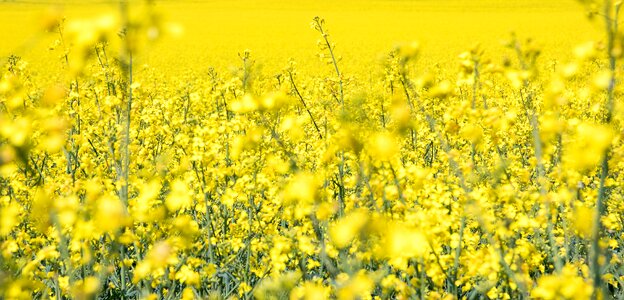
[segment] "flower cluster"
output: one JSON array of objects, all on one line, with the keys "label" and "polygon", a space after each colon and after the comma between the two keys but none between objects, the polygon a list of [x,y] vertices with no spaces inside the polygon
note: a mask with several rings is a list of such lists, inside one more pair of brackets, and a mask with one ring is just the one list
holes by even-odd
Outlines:
[{"label": "flower cluster", "polygon": [[45,85],[19,56],[10,56],[0,73],[0,297],[7,299],[53,298],[100,299],[218,299],[327,299],[458,299],[493,298],[577,299],[623,297],[624,274],[623,193],[624,155],[621,67],[624,36],[617,26],[620,2],[588,3],[589,10],[602,6],[608,40],[578,45],[572,61],[553,69],[540,62],[540,47],[513,34],[506,43],[508,57],[498,63],[478,45],[465,52],[446,70],[418,70],[416,62],[422,58],[419,43],[401,44],[387,54],[374,81],[342,71],[343,61],[323,18],[314,18],[311,27],[319,33],[319,58],[329,65],[326,73],[311,74],[291,60],[276,75],[261,71],[249,49],[238,54],[240,65],[232,73],[198,72],[168,79],[157,70],[133,66],[133,57],[168,28],[149,2],[141,10],[122,5],[121,14],[80,21],[65,21],[55,13],[44,20],[45,29],[58,37],[54,51],[60,51],[67,79]]}]

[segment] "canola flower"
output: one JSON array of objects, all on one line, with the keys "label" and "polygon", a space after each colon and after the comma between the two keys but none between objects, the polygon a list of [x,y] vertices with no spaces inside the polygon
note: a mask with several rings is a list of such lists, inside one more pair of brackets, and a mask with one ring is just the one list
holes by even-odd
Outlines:
[{"label": "canola flower", "polygon": [[398,45],[387,54],[374,82],[350,74],[330,29],[331,22],[316,16],[311,25],[319,36],[319,58],[329,66],[326,74],[310,74],[290,60],[278,75],[263,74],[249,49],[238,54],[240,65],[228,75],[213,70],[167,81],[146,65],[137,78],[133,57],[163,33],[173,31],[149,1],[139,8],[122,3],[120,12],[80,21],[64,20],[55,9],[41,22],[44,29],[55,37],[67,78],[50,86],[40,83],[25,60],[13,55],[1,66],[0,83],[0,293],[4,299],[251,299],[476,299],[603,299],[624,297],[621,161],[623,155],[621,86],[622,30],[617,26],[621,2],[583,0],[592,21],[605,25],[605,36],[572,49],[574,60],[549,71],[541,66],[539,45],[514,35],[506,42],[509,58],[496,62],[478,45],[459,55],[454,70],[425,71],[413,67],[421,57],[420,43]]}]

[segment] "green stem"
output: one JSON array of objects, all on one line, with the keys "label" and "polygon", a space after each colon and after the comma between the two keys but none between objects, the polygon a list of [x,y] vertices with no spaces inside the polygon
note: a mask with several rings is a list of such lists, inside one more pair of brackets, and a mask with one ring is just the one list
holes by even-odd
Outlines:
[{"label": "green stem", "polygon": [[[593,276],[594,290],[592,295],[592,299],[599,299],[599,290],[603,289],[602,280],[602,267],[600,263],[601,252],[600,243],[601,234],[603,230],[601,220],[606,210],[605,204],[606,192],[605,183],[609,173],[609,161],[611,148],[610,146],[604,151],[601,165],[600,182],[598,192],[594,222],[593,226],[592,243],[593,252],[591,259],[593,270]],[[614,20],[610,18],[612,1],[606,0],[604,10],[604,18],[607,35],[607,48],[609,59],[609,68],[611,77],[607,91],[606,116],[605,123],[610,124],[612,120],[614,101],[614,92],[616,81],[615,75],[616,67],[616,58],[613,52],[615,39],[617,32],[618,16],[621,5],[619,3],[615,8]]]}]

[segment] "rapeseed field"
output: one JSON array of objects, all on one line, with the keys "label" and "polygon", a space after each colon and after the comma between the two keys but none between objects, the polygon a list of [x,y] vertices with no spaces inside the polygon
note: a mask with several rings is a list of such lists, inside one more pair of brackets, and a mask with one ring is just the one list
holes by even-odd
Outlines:
[{"label": "rapeseed field", "polygon": [[624,299],[624,117],[623,86],[624,33],[620,19],[621,1],[609,0],[492,0],[200,1],[0,1],[0,299]]}]

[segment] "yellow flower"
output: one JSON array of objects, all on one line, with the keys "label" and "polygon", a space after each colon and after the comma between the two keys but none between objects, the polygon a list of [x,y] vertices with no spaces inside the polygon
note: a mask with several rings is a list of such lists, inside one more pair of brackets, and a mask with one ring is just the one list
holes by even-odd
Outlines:
[{"label": "yellow flower", "polygon": [[233,112],[242,113],[247,113],[252,112],[257,110],[260,106],[256,98],[250,94],[245,94],[242,98],[236,101],[231,104],[231,109]]},{"label": "yellow flower", "polygon": [[483,131],[481,127],[479,125],[475,124],[467,124],[462,127],[461,132],[460,132],[462,136],[472,143],[476,143],[480,142],[483,136]]},{"label": "yellow flower", "polygon": [[195,286],[199,286],[200,280],[199,274],[186,265],[183,265],[180,269],[180,270],[176,272],[175,277],[175,279],[179,281],[183,284]]},{"label": "yellow flower", "polygon": [[361,270],[353,277],[348,280],[346,284],[337,291],[337,298],[346,300],[347,299],[368,298],[371,294],[375,285],[374,281],[368,276],[364,270]]},{"label": "yellow flower", "polygon": [[0,236],[4,236],[9,234],[15,226],[17,226],[20,222],[20,214],[22,210],[21,206],[17,203],[13,201],[10,201],[8,196],[4,196],[0,202]]},{"label": "yellow flower", "polygon": [[298,204],[302,205],[314,203],[317,198],[319,185],[314,175],[307,173],[299,173],[293,177],[285,188],[283,195],[283,199],[286,204]]},{"label": "yellow flower", "polygon": [[390,160],[396,156],[400,151],[400,143],[398,139],[393,135],[388,133],[377,133],[370,139],[368,147],[369,152],[372,157],[379,160],[384,161]]},{"label": "yellow flower", "polygon": [[605,125],[597,125],[589,123],[582,123],[577,126],[576,131],[575,139],[567,148],[567,153],[564,152],[566,161],[569,166],[580,171],[584,171],[596,167],[605,154],[605,150],[611,145],[614,135],[613,130]]},{"label": "yellow flower", "polygon": [[240,296],[244,295],[249,292],[252,291],[253,288],[248,284],[246,282],[242,282],[239,286],[238,291]]},{"label": "yellow flower", "polygon": [[433,98],[445,98],[449,96],[453,93],[453,87],[450,81],[447,80],[443,80],[433,87],[431,88],[430,92],[430,96]]},{"label": "yellow flower", "polygon": [[128,219],[127,218],[125,209],[120,199],[109,195],[106,195],[99,198],[97,205],[96,215],[94,220],[97,225],[97,228],[103,232],[108,233],[113,233],[120,228],[125,225]]},{"label": "yellow flower", "polygon": [[538,299],[550,300],[551,299],[573,299],[578,300],[589,299],[592,293],[593,289],[591,284],[587,282],[581,277],[577,275],[578,271],[573,265],[565,265],[560,275],[548,275],[540,277],[537,287],[531,292],[531,296]]},{"label": "yellow flower", "polygon": [[99,290],[101,285],[100,280],[96,277],[90,276],[76,282],[78,283],[73,288],[73,292],[74,296],[78,299],[89,299]]},{"label": "yellow flower", "polygon": [[590,41],[590,42],[583,43],[576,46],[573,50],[575,57],[580,60],[588,60],[594,58],[596,55],[596,46],[594,42]]},{"label": "yellow flower", "polygon": [[192,204],[192,200],[191,195],[186,183],[180,180],[175,180],[171,185],[171,190],[169,194],[165,200],[165,204],[169,211],[174,212],[181,209],[190,207]]},{"label": "yellow flower", "polygon": [[380,254],[387,259],[388,259],[390,264],[398,268],[404,269],[407,268],[407,260],[414,258],[423,257],[427,252],[429,248],[429,244],[425,235],[419,230],[407,224],[396,223],[389,223],[382,236]]},{"label": "yellow flower", "polygon": [[398,47],[398,52],[401,59],[401,60],[405,62],[414,59],[418,56],[420,49],[420,45],[419,43],[414,41],[408,44],[402,45]]},{"label": "yellow flower", "polygon": [[339,248],[345,248],[360,234],[360,230],[365,226],[369,219],[368,214],[364,211],[360,210],[352,213],[346,216],[339,220],[330,227],[329,231],[331,239],[334,245]]},{"label": "yellow flower", "polygon": [[606,90],[609,86],[611,82],[612,76],[610,72],[606,71],[602,71],[595,75],[595,76],[592,83],[594,88],[600,90]]},{"label": "yellow flower", "polygon": [[154,207],[162,186],[158,180],[151,180],[140,187],[139,196],[130,200],[130,212],[134,220],[140,222],[147,222],[153,220],[158,220],[162,218],[162,211]]},{"label": "yellow flower", "polygon": [[301,299],[302,300],[314,300],[329,299],[331,291],[329,287],[323,285],[318,283],[306,282],[302,285],[297,287],[291,292],[290,297],[291,300]]},{"label": "yellow flower", "polygon": [[196,299],[195,294],[192,288],[191,288],[188,287],[183,290],[181,299],[186,300],[192,300]]},{"label": "yellow flower", "polygon": [[573,224],[575,228],[582,237],[589,238],[592,236],[593,227],[595,215],[595,210],[578,204],[575,208],[574,215]]}]

